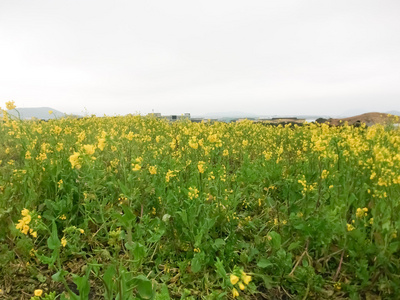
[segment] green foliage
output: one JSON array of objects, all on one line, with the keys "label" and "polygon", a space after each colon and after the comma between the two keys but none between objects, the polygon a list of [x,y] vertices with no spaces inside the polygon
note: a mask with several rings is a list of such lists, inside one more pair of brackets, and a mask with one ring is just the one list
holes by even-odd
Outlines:
[{"label": "green foliage", "polygon": [[[400,260],[400,220],[400,131],[377,126],[369,128],[335,127],[320,125],[273,127],[248,122],[203,124],[185,122],[169,123],[160,119],[136,116],[109,118],[60,119],[47,122],[29,122],[5,119],[0,126],[0,278],[6,278],[0,287],[6,296],[15,297],[19,290],[32,296],[36,288],[47,287],[60,292],[57,299],[223,299],[238,296],[248,300],[269,295],[273,298],[345,298],[394,299],[400,297]],[[56,295],[51,293],[35,299],[54,299]],[[9,285],[13,278],[22,278],[13,286]]]}]

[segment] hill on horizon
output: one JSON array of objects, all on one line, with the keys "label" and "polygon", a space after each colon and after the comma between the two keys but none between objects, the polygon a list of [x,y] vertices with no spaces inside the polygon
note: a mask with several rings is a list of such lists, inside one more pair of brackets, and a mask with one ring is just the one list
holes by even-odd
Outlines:
[{"label": "hill on horizon", "polygon": [[[48,107],[33,107],[27,108],[23,107],[25,108],[17,108],[10,110],[6,111],[12,116],[24,120],[34,119],[33,118],[41,120],[46,120],[62,118],[67,116],[67,114],[61,112],[55,109]],[[52,112],[51,114],[48,112]]]}]

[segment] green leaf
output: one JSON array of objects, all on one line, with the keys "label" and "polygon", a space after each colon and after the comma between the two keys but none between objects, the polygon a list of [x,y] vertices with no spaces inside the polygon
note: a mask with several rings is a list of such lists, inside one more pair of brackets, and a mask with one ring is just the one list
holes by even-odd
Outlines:
[{"label": "green leaf", "polygon": [[55,261],[56,257],[53,255],[50,257],[48,257],[44,255],[38,255],[39,260],[44,264],[51,265],[53,265]]},{"label": "green leaf", "polygon": [[90,285],[88,276],[86,276],[80,277],[74,274],[72,276],[73,281],[77,286],[79,292],[80,298],[80,300],[84,300],[89,299]]},{"label": "green leaf", "polygon": [[213,248],[217,250],[218,249],[219,249],[225,245],[225,241],[222,239],[217,239],[214,241]]},{"label": "green leaf", "polygon": [[296,249],[299,247],[301,243],[298,241],[296,242],[294,242],[289,245],[288,250],[289,251]]},{"label": "green leaf", "polygon": [[157,293],[156,297],[155,295],[155,300],[169,300],[170,298],[168,289],[166,285],[164,283],[161,288],[161,289],[160,293]]},{"label": "green leaf", "polygon": [[265,258],[261,258],[259,262],[257,264],[258,267],[262,268],[266,268],[272,265],[273,265],[273,263],[269,261],[269,260]]},{"label": "green leaf", "polygon": [[129,242],[125,243],[125,247],[133,253],[134,257],[135,260],[138,261],[142,259],[146,256],[146,250],[147,250],[145,246],[137,242],[135,242],[127,243]]},{"label": "green leaf", "polygon": [[215,264],[216,269],[216,273],[222,278],[225,280],[227,277],[227,275],[223,264],[223,260],[222,262],[217,256],[217,262]]},{"label": "green leaf", "polygon": [[113,282],[113,276],[115,275],[116,271],[116,267],[114,265],[110,265],[106,270],[104,273],[103,277],[103,281],[109,286],[111,287]]},{"label": "green leaf", "polygon": [[204,256],[205,258],[204,252],[199,253],[195,254],[191,262],[191,270],[194,274],[195,273],[199,272],[202,268],[204,261]]},{"label": "green leaf", "polygon": [[68,274],[68,272],[62,269],[60,270],[56,273],[52,275],[52,279],[56,282],[61,282],[63,280],[64,276]]},{"label": "green leaf", "polygon": [[133,284],[136,286],[139,296],[144,299],[148,299],[152,298],[153,294],[153,290],[151,281],[143,275],[139,275],[133,279]]},{"label": "green leaf", "polygon": [[58,237],[57,228],[56,224],[53,220],[52,225],[52,231],[50,236],[47,240],[48,247],[53,250],[60,247],[60,241]]},{"label": "green leaf", "polygon": [[281,238],[280,234],[274,231],[271,231],[269,234],[269,235],[271,238],[270,243],[271,241],[271,245],[274,250],[278,250],[281,246]]}]

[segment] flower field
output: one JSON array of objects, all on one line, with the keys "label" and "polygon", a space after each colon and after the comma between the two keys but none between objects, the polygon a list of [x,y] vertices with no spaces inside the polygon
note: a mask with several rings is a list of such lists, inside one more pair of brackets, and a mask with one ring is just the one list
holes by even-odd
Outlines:
[{"label": "flower field", "polygon": [[140,116],[67,118],[45,122],[12,120],[4,111],[0,135],[0,299],[325,299],[400,299],[400,130],[387,126],[362,127],[315,125],[274,127],[247,121],[235,123],[193,123],[186,121],[171,123],[161,119]]}]

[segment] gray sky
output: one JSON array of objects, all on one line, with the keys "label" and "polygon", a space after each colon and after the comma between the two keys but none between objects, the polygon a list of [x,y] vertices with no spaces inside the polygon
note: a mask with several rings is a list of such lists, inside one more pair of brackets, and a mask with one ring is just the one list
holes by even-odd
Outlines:
[{"label": "gray sky", "polygon": [[48,106],[69,113],[80,113],[86,108],[89,113],[104,114],[147,113],[153,110],[166,114],[190,112],[197,115],[212,112],[239,111],[264,115],[279,114],[338,114],[348,111],[379,111],[400,110],[400,0],[332,0],[220,1],[216,0],[188,1],[107,1],[99,0],[37,1],[0,0],[0,107],[5,101],[14,100],[19,107]]}]

